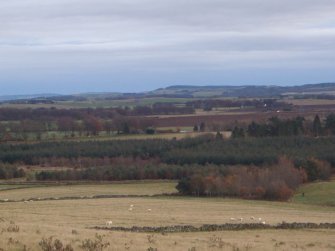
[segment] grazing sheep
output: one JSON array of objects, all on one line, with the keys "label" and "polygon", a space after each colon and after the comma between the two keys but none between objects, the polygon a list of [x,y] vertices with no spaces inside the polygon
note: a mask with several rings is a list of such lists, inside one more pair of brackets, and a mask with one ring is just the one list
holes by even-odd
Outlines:
[{"label": "grazing sheep", "polygon": [[148,213],[149,212],[153,211],[151,209],[147,209]]},{"label": "grazing sheep", "polygon": [[132,211],[133,209],[131,206],[128,210],[128,211]]},{"label": "grazing sheep", "polygon": [[255,220],[255,217],[253,216],[250,217],[251,220]]},{"label": "grazing sheep", "polygon": [[133,203],[132,205],[131,203],[130,207],[134,207]]},{"label": "grazing sheep", "polygon": [[24,203],[28,203],[29,202],[25,200]]},{"label": "grazing sheep", "polygon": [[260,222],[264,225],[267,223],[264,221]]},{"label": "grazing sheep", "polygon": [[243,221],[243,220],[242,216],[240,219],[239,217],[239,221]]},{"label": "grazing sheep", "polygon": [[258,221],[262,221],[262,218],[258,218]]},{"label": "grazing sheep", "polygon": [[236,221],[236,219],[234,218],[230,218],[230,221]]},{"label": "grazing sheep", "polygon": [[112,225],[114,223],[111,221],[106,221],[106,226],[108,227]]}]

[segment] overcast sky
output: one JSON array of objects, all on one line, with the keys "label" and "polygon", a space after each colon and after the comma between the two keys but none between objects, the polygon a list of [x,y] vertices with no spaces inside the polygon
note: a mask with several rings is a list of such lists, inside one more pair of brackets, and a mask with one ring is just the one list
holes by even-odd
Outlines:
[{"label": "overcast sky", "polygon": [[175,84],[210,85],[268,84],[291,85],[295,84],[325,82],[335,82],[335,0],[126,0],[2,0],[0,6],[0,95],[9,94],[54,93],[73,93],[93,91],[142,91]]}]

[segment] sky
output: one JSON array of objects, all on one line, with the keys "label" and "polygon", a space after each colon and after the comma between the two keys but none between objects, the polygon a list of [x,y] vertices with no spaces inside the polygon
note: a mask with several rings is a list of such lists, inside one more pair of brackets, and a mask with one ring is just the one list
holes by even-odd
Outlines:
[{"label": "sky", "polygon": [[159,0],[11,0],[0,2],[0,95],[8,95],[42,93],[73,93],[114,91],[119,92],[132,92],[145,91],[176,84],[191,85],[248,85],[252,84],[273,85],[295,85],[308,83],[335,82],[335,0]]}]

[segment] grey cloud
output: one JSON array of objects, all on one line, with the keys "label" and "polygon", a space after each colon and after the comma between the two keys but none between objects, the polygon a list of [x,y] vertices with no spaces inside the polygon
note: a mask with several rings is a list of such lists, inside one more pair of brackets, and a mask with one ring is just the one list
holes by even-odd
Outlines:
[{"label": "grey cloud", "polygon": [[[334,1],[330,0],[284,0],[280,1],[268,0],[180,0],[161,1],[153,0],[134,0],[130,1],[122,0],[70,0],[66,1],[62,0],[36,1],[28,0],[24,1],[20,0],[12,0],[2,4],[2,18],[14,17],[16,19],[20,19],[25,20],[26,18],[39,20],[45,18],[66,18],[79,16],[83,16],[88,18],[96,16],[105,16],[111,19],[115,18],[119,18],[127,20],[144,20],[155,21],[164,20],[170,23],[186,24],[213,25],[217,25],[234,24],[241,27],[256,23],[263,20],[271,20],[284,23],[288,21],[303,20],[309,20],[322,17],[327,19],[327,14],[332,14],[335,6]],[[247,23],[243,21],[250,21]]]},{"label": "grey cloud", "polygon": [[199,0],[24,0],[13,0],[0,2],[0,71],[4,72],[8,69],[46,69],[60,71],[77,68],[94,69],[104,68],[119,69],[133,68],[140,69],[213,69],[251,67],[267,68],[290,67],[322,67],[329,68],[329,62],[335,58],[335,0],[329,0]]}]

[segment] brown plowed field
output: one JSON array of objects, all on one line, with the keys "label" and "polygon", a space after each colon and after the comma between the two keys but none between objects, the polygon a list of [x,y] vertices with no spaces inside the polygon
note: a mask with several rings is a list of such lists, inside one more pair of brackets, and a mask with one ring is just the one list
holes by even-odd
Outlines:
[{"label": "brown plowed field", "polygon": [[322,118],[328,114],[335,111],[335,105],[312,105],[310,106],[303,106],[295,107],[293,111],[284,112],[284,111],[277,112],[275,111],[268,112],[260,111],[256,111],[252,113],[244,113],[239,114],[235,112],[230,114],[229,113],[213,115],[198,115],[190,116],[184,115],[165,117],[157,117],[153,118],[157,127],[170,127],[193,126],[202,122],[208,124],[215,123],[219,124],[230,125],[237,121],[240,123],[249,123],[252,121],[265,121],[270,118],[276,116],[282,119],[289,118],[293,118],[299,116],[312,119],[317,114]]}]

